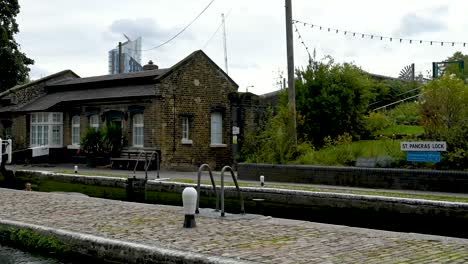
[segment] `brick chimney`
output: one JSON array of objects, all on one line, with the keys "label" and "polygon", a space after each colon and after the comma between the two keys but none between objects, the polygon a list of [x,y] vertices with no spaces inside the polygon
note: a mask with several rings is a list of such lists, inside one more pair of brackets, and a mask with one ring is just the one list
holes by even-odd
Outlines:
[{"label": "brick chimney", "polygon": [[149,70],[157,70],[159,68],[158,65],[153,64],[153,61],[151,60],[147,63],[149,64],[144,65],[143,68],[144,71]]}]

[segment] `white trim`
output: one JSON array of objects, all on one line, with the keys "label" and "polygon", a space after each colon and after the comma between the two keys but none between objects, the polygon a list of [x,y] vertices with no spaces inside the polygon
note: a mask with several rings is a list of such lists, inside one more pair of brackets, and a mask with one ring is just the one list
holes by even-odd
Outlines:
[{"label": "white trim", "polygon": [[[144,118],[143,114],[135,114],[132,119],[132,141],[133,147],[144,147]],[[135,144],[136,140],[137,142],[137,137],[136,128],[141,128],[141,144]]]},{"label": "white trim", "polygon": [[182,139],[181,142],[181,144],[186,145],[192,145],[193,143],[193,141],[192,140]]},{"label": "white trim", "polygon": [[[80,130],[80,116],[78,115],[74,115],[71,120],[71,139],[72,145],[77,146],[78,146],[79,149],[80,143],[80,137],[81,139]],[[78,142],[74,142],[74,138],[76,135],[74,131],[77,127],[78,129]],[[74,122],[77,120],[78,120],[78,123]]]},{"label": "white trim", "polygon": [[211,113],[210,124],[211,124],[210,129],[210,141],[211,145],[222,145],[223,143],[223,135],[222,131],[223,127],[223,120],[222,113],[220,112],[213,112]]},{"label": "white trim", "polygon": [[190,145],[192,141],[190,139],[190,122],[189,117],[185,116],[183,116],[182,119],[182,143],[190,141]]}]

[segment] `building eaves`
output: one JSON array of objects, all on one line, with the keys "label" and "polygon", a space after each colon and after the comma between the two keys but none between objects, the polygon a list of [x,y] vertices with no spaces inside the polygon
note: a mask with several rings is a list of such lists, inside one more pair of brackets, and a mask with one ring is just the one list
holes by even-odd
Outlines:
[{"label": "building eaves", "polygon": [[36,80],[30,82],[25,84],[15,86],[7,90],[0,93],[0,98],[1,98],[17,91],[31,86],[36,85],[43,82],[46,82],[54,78],[65,74],[70,73],[76,77],[77,78],[81,78],[77,74],[70,70],[64,70],[59,72],[58,72]]},{"label": "building eaves", "polygon": [[127,73],[96,76],[81,78],[71,80],[67,80],[55,82],[47,86],[52,87],[74,85],[105,82],[112,81],[127,80],[145,78],[152,79],[164,74],[169,70],[167,69],[158,69],[156,70],[152,70],[136,72]]}]

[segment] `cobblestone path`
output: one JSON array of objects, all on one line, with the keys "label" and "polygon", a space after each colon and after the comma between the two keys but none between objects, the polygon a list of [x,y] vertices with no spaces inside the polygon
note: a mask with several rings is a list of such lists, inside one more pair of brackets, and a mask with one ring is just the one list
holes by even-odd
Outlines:
[{"label": "cobblestone path", "polygon": [[266,263],[468,263],[468,240],[452,238],[371,230],[365,229],[272,218],[260,216],[243,219],[221,218],[217,216],[197,216],[197,229],[182,229],[183,217],[182,208],[166,206],[141,204],[50,193],[29,192],[0,189],[0,218],[95,235],[104,237],[181,250]]}]

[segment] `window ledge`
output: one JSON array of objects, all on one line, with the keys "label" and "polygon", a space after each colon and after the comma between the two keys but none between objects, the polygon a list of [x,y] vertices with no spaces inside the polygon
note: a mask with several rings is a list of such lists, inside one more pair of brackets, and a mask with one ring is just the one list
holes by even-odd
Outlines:
[{"label": "window ledge", "polygon": [[213,148],[223,148],[227,147],[227,144],[210,144],[210,147]]},{"label": "window ledge", "polygon": [[181,144],[186,145],[192,145],[193,143],[193,141],[191,140],[186,139],[182,139],[181,142]]},{"label": "window ledge", "polygon": [[80,145],[67,145],[67,149],[80,149]]}]

